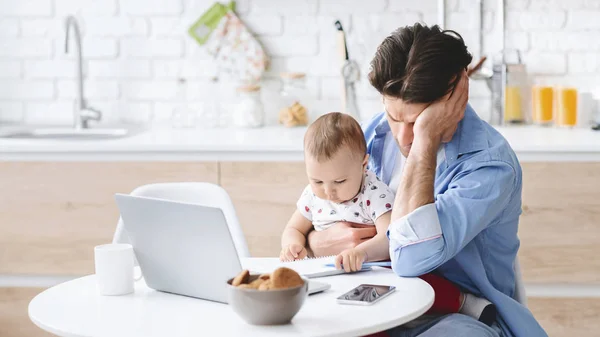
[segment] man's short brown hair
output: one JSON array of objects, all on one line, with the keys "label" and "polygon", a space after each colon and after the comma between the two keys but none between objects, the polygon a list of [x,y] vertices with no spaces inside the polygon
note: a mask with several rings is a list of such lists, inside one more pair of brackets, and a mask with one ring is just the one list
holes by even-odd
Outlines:
[{"label": "man's short brown hair", "polygon": [[442,97],[454,89],[463,71],[471,63],[472,58],[462,38],[458,33],[448,30],[442,30],[436,25],[429,27],[418,23],[413,25],[400,28],[389,35],[379,46],[371,63],[371,70],[368,76],[371,84],[383,95],[401,99],[408,103],[431,103]]},{"label": "man's short brown hair", "polygon": [[363,159],[367,150],[365,138],[359,123],[350,115],[338,112],[331,112],[320,117],[309,126],[304,138],[304,143],[305,153],[311,156],[320,162],[332,158],[342,147],[346,146],[356,155]]}]

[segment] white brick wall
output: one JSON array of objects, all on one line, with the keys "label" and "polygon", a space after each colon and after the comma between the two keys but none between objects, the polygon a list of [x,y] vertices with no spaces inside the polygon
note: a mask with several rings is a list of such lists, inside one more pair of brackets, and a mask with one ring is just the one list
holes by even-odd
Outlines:
[{"label": "white brick wall", "polygon": [[566,11],[543,11],[536,12],[522,11],[510,11],[507,15],[507,27],[509,30],[520,31],[538,31],[559,30],[565,25],[566,19]]},{"label": "white brick wall", "polygon": [[566,29],[570,30],[600,30],[600,11],[596,10],[589,10],[585,11],[570,11],[568,16]]},{"label": "white brick wall", "polygon": [[[67,15],[75,14],[76,15],[88,15],[92,16],[97,15],[113,15],[117,13],[117,0],[54,0],[55,6],[55,13],[57,20]],[[12,0],[4,0],[8,2]]]},{"label": "white brick wall", "polygon": [[567,65],[565,53],[543,52],[544,53],[536,52],[532,52],[524,55],[524,60],[528,65],[528,71],[532,74],[543,74],[562,75],[566,74]]},{"label": "white brick wall", "polygon": [[285,36],[280,36],[276,37],[263,37],[261,40],[269,55],[276,57],[279,56],[310,56],[318,54],[318,40],[316,36],[295,36],[291,37]]},{"label": "white brick wall", "polygon": [[131,58],[144,58],[148,59],[157,58],[180,58],[184,52],[184,46],[181,38],[160,38],[150,39],[141,37],[139,38],[125,38],[121,40],[121,49],[123,56]]},{"label": "white brick wall", "polygon": [[97,78],[101,79],[105,78],[124,79],[150,79],[152,74],[151,67],[151,61],[137,59],[135,60],[90,60],[88,63],[88,73],[91,79]]},{"label": "white brick wall", "polygon": [[506,46],[508,48],[516,49],[524,51],[529,50],[530,41],[529,38],[529,34],[526,32],[511,32],[509,36],[507,36],[505,40]]},{"label": "white brick wall", "polygon": [[174,80],[170,81],[160,80],[155,80],[151,81],[132,81],[123,83],[123,91],[124,97],[134,100],[148,101],[157,100],[172,100],[177,98],[177,82]]},{"label": "white brick wall", "polygon": [[167,78],[182,78],[180,77],[191,79],[204,78],[208,78],[214,75],[215,71],[211,60],[201,59],[196,60],[192,59],[185,60],[153,60],[153,71],[154,77],[162,79]]},{"label": "white brick wall", "polygon": [[53,50],[51,40],[35,38],[6,38],[4,37],[0,39],[0,57],[7,58],[51,58]]},{"label": "white brick wall", "polygon": [[51,19],[39,19],[25,18],[20,20],[21,34],[22,37],[40,37],[55,38],[64,37],[64,25],[61,20]]},{"label": "white brick wall", "polygon": [[422,15],[416,12],[407,12],[405,13],[400,13],[376,15],[375,20],[380,22],[380,28],[382,32],[386,33],[386,35],[394,31],[398,28],[402,26],[411,25],[418,21],[422,21]]},{"label": "white brick wall", "polygon": [[[117,81],[103,80],[98,80],[91,82],[85,84],[84,91],[85,97],[91,100],[98,99],[115,99],[119,97],[119,87]],[[77,86],[75,82],[71,80],[60,80],[56,82],[57,88],[57,99],[75,99],[77,94]]]},{"label": "white brick wall", "polygon": [[10,18],[3,18],[0,22],[0,37],[4,37],[17,36],[19,33],[19,20]]},{"label": "white brick wall", "polygon": [[600,50],[600,36],[599,32],[571,32],[559,31],[557,32],[531,32],[531,49],[542,51],[555,51],[566,52],[575,51]]},{"label": "white brick wall", "polygon": [[42,79],[65,78],[76,78],[76,62],[69,60],[26,60],[24,63],[24,77],[34,79]]},{"label": "white brick wall", "polygon": [[[416,12],[437,12],[437,0],[422,0],[418,1],[410,0],[395,0],[389,2],[389,10],[395,12],[415,11]],[[447,1],[447,7],[448,9],[456,7],[457,0],[453,1]],[[450,4],[450,2],[454,2],[454,4]]]},{"label": "white brick wall", "polygon": [[284,6],[281,2],[275,0],[250,0],[250,7],[249,14],[276,14],[293,16],[298,15],[310,15],[317,14],[318,8],[318,0],[302,0],[286,1]]},{"label": "white brick wall", "polygon": [[82,23],[85,33],[90,36],[108,36],[112,37],[131,36],[146,36],[149,30],[147,22],[144,18],[104,17],[91,17],[85,19]]},{"label": "white brick wall", "polygon": [[324,14],[335,15],[347,13],[347,14],[354,13],[358,14],[381,13],[386,9],[386,0],[370,0],[366,1],[362,0],[348,0],[344,1],[334,0],[320,0],[319,6],[319,11]]},{"label": "white brick wall", "polygon": [[0,62],[0,78],[13,78],[17,79],[21,77],[22,72],[21,68],[21,64],[19,61],[13,60],[3,60],[1,61]]},{"label": "white brick wall", "polygon": [[[29,102],[25,104],[25,122],[33,124],[53,124],[72,125],[73,121],[73,113],[75,106],[74,102],[70,100],[61,100],[59,101],[43,101]],[[48,117],[52,115],[52,119]]]},{"label": "white brick wall", "polygon": [[120,2],[122,11],[126,14],[142,16],[151,15],[178,15],[182,13],[183,9],[182,4],[182,0],[146,0],[142,1],[138,0],[121,0]]},{"label": "white brick wall", "polygon": [[[253,16],[247,16],[242,18],[247,26],[254,34],[259,35],[281,35],[283,31],[283,24],[281,16],[269,15],[255,15]],[[293,31],[286,30],[287,34],[294,33]],[[302,26],[306,29],[305,25]]]},{"label": "white brick wall", "polygon": [[44,99],[54,99],[54,83],[51,81],[44,81],[4,80],[0,80],[0,100],[14,101]]},{"label": "white brick wall", "polygon": [[[88,37],[82,42],[83,54],[85,59],[92,59],[115,58],[118,54],[118,40],[114,38],[106,38]],[[71,40],[69,44],[69,53],[65,54],[65,46],[64,35],[59,38],[55,39],[55,44],[56,56],[59,58],[66,58],[75,59],[77,54],[76,51],[76,46],[74,40]]]},{"label": "white brick wall", "polygon": [[591,74],[600,72],[600,53],[573,53],[575,52],[569,54],[568,61],[568,69],[571,74]]},{"label": "white brick wall", "polygon": [[[0,0],[0,122],[15,121],[70,123],[75,92],[75,44],[68,55],[64,53],[64,16],[76,15],[82,27],[86,95],[91,104],[104,110],[106,120],[117,119],[133,120],[153,115],[160,120],[166,120],[180,101],[177,78],[187,78],[186,96],[192,107],[199,107],[210,94],[209,79],[217,73],[213,57],[187,35],[187,28],[214,2],[204,0]],[[356,85],[359,104],[365,117],[378,111],[381,106],[379,94],[371,88],[366,78],[369,60],[381,39],[397,28],[420,20],[432,24],[438,23],[437,0],[290,0],[283,3],[277,0],[237,0],[238,15],[258,37],[272,57],[271,67],[265,75],[263,91],[267,106],[271,107],[279,89],[278,73],[286,71],[307,72],[307,84],[315,99],[311,115],[316,116],[323,112],[340,109],[340,62],[336,46],[334,20],[341,20],[347,33],[350,55],[358,61],[362,71],[360,80]],[[506,47],[521,50],[533,82],[575,85],[584,91],[600,86],[600,0],[508,0]],[[476,0],[447,0],[447,28],[461,33],[476,56],[480,54],[477,42],[479,23]],[[483,21],[485,36],[483,49],[489,56],[498,49],[497,0],[484,0],[485,14]],[[489,91],[483,82],[471,84],[472,104],[480,109],[488,109]],[[275,120],[276,111],[270,111],[269,121]],[[228,103],[236,100],[226,93]]]},{"label": "white brick wall", "polygon": [[178,17],[152,17],[148,19],[148,20],[152,36],[163,37],[167,36],[172,37],[180,37],[184,34],[187,34],[187,30],[189,27],[190,23]]},{"label": "white brick wall", "polygon": [[4,16],[49,16],[53,13],[52,4],[52,0],[23,0],[19,1],[9,0],[0,0],[0,12]]},{"label": "white brick wall", "polygon": [[23,103],[19,102],[3,101],[0,104],[0,123],[20,123],[24,121],[24,110]]}]

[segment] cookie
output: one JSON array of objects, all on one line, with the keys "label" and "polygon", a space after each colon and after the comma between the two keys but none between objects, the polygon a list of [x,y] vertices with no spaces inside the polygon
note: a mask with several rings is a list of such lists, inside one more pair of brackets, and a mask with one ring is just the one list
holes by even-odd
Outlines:
[{"label": "cookie", "polygon": [[253,289],[250,284],[240,284],[238,287],[238,288],[247,289]]},{"label": "cookie", "polygon": [[250,288],[255,289],[259,289],[260,285],[266,281],[260,278],[257,278],[257,279],[249,283]]},{"label": "cookie", "polygon": [[282,289],[295,287],[303,285],[304,281],[297,272],[289,268],[281,267],[274,271],[271,276],[271,280],[273,289]]},{"label": "cookie", "polygon": [[231,283],[232,286],[238,286],[242,284],[246,284],[248,282],[250,274],[248,270],[244,270],[234,278]]},{"label": "cookie", "polygon": [[270,274],[263,274],[259,276],[259,279],[265,280],[269,280],[271,276]]},{"label": "cookie", "polygon": [[258,290],[262,291],[266,291],[272,289],[273,289],[272,281],[270,280],[264,280],[260,285],[258,288]]}]

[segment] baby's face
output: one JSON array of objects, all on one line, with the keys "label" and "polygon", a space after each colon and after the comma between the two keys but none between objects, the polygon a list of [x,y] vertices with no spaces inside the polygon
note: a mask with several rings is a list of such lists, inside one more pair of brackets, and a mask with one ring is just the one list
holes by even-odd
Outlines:
[{"label": "baby's face", "polygon": [[307,155],[305,159],[307,174],[313,192],[317,197],[337,203],[341,203],[350,200],[356,196],[361,188],[363,176],[367,161],[367,156],[360,158],[345,146],[337,152],[333,157],[326,161],[318,162],[312,155]]}]

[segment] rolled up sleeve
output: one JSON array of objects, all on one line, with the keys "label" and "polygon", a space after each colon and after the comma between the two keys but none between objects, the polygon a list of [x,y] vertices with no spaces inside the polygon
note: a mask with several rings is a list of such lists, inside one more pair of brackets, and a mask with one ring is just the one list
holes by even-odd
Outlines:
[{"label": "rolled up sleeve", "polygon": [[515,188],[515,170],[509,165],[502,162],[475,165],[476,166],[457,175],[442,194],[438,194],[434,203],[421,206],[405,216],[392,222],[387,232],[393,269],[399,276],[418,276],[432,271],[456,255],[478,234],[496,221],[505,209]]},{"label": "rolled up sleeve", "polygon": [[398,247],[403,247],[422,242],[435,239],[441,237],[442,231],[436,207],[434,203],[419,207],[411,213],[401,218],[396,220],[391,223],[387,233],[389,239]]}]

